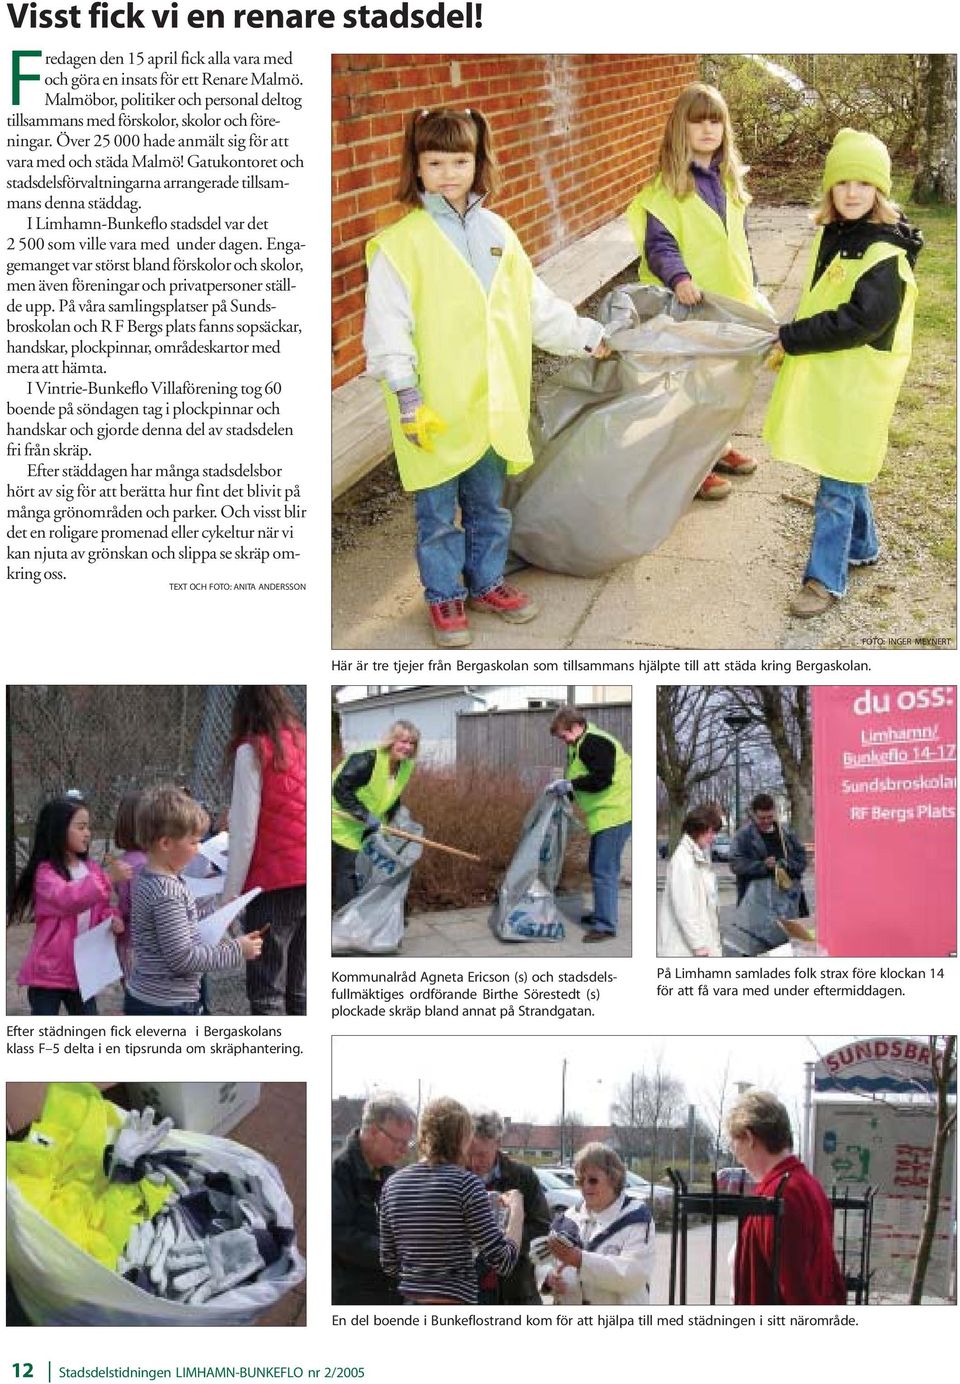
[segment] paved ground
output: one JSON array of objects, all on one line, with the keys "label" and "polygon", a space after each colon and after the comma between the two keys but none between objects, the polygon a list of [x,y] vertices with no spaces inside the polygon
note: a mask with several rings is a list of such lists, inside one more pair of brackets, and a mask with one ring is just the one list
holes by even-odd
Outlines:
[{"label": "paved ground", "polygon": [[488,927],[490,906],[411,915],[400,955],[404,957],[498,957],[520,965],[525,958],[594,957],[598,959],[632,955],[632,890],[623,886],[619,898],[619,931],[615,939],[594,945],[583,945],[581,928],[573,924],[567,926],[565,940],[561,942],[506,943],[495,938]]},{"label": "paved ground", "polygon": [[[816,479],[798,468],[763,463],[755,476],[735,483],[734,495],[720,504],[695,503],[658,551],[596,579],[585,579],[529,570],[521,582],[542,605],[539,619],[515,628],[481,615],[474,620],[474,649],[817,648],[859,648],[877,634],[908,647],[920,636],[953,634],[953,618],[949,591],[940,598],[922,578],[890,566],[859,570],[852,579],[850,598],[818,621],[798,621],[786,614],[787,601],[798,585],[808,549],[811,520],[809,507],[783,498],[786,493],[811,500]],[[402,501],[373,527],[358,531],[355,546],[333,558],[333,646],[337,648],[430,648],[413,556],[412,505]],[[781,321],[789,318],[798,300],[811,227],[805,208],[764,206],[751,213],[751,240],[760,281]],[[773,377],[763,370],[735,443],[764,461],[768,458],[759,433]]]},{"label": "paved ground", "polygon": [[[30,1014],[26,989],[17,984],[16,977],[33,935],[33,924],[18,924],[6,929],[6,1013],[11,1016]],[[208,978],[211,1013],[218,1015],[249,1015],[249,1006],[246,996],[243,972],[212,973]],[[121,1014],[123,1010],[123,986],[118,982],[102,991],[97,997],[97,1008],[100,1015]]]}]

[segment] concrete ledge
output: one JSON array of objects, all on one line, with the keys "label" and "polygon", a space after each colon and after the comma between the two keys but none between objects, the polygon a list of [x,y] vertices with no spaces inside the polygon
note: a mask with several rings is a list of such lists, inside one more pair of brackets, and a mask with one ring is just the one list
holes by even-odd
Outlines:
[{"label": "concrete ledge", "polygon": [[[334,499],[342,495],[391,454],[392,446],[379,382],[359,376],[332,392],[332,482]],[[544,261],[537,269],[539,275],[555,293],[578,306],[628,266],[638,253],[625,216],[621,216],[593,231]]]}]

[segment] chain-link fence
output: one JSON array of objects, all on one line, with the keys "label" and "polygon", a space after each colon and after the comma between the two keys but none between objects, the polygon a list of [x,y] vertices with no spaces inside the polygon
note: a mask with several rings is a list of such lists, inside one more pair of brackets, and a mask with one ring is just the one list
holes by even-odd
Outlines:
[{"label": "chain-link fence", "polygon": [[[28,856],[38,812],[45,801],[71,791],[79,792],[89,806],[93,831],[92,855],[98,860],[112,842],[117,807],[125,793],[172,781],[186,788],[216,819],[229,804],[232,768],[227,758],[232,712],[238,685],[23,685],[7,687],[7,899]],[[219,1013],[248,1012],[241,974],[217,977],[212,1006]],[[306,686],[290,684],[285,690],[306,723]],[[111,1012],[108,999],[101,1011]]]}]

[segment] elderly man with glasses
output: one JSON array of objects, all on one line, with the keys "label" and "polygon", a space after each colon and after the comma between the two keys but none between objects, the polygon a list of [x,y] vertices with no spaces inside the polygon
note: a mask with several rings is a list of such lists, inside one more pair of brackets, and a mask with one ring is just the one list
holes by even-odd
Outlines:
[{"label": "elderly man with glasses", "polygon": [[392,1093],[378,1093],[365,1103],[359,1128],[353,1130],[344,1148],[333,1161],[332,1220],[332,1301],[334,1305],[386,1305],[400,1301],[380,1263],[379,1205],[383,1184],[410,1149],[416,1125],[416,1114],[402,1098]]}]

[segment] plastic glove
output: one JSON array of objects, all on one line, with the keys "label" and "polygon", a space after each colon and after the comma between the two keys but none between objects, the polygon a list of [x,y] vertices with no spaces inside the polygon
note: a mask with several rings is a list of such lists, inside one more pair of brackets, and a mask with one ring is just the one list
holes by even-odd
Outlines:
[{"label": "plastic glove", "polygon": [[138,1162],[157,1148],[173,1127],[173,1120],[168,1116],[156,1125],[154,1111],[150,1106],[140,1112],[128,1111],[114,1144],[104,1150],[104,1168],[109,1179],[113,1181],[130,1182],[138,1180],[143,1174],[137,1166]]},{"label": "plastic glove", "polygon": [[434,451],[434,438],[447,430],[447,424],[431,409],[426,404],[421,404],[410,418],[406,419],[401,415],[401,428],[404,436],[410,443],[427,452]]},{"label": "plastic glove", "polygon": [[363,830],[361,836],[361,840],[365,840],[380,830],[381,822],[379,818],[374,814],[368,812],[365,816]]},{"label": "plastic glove", "polygon": [[171,1277],[171,1287],[177,1294],[188,1294],[186,1301],[192,1304],[199,1304],[248,1280],[266,1266],[252,1230],[235,1229],[201,1242],[172,1248],[167,1255],[167,1269]]},{"label": "plastic glove", "polygon": [[548,784],[543,792],[547,793],[551,793],[559,797],[566,796],[572,792],[572,785],[570,780],[563,778],[552,781]]},{"label": "plastic glove", "polygon": [[117,1272],[123,1275],[132,1267],[143,1267],[152,1248],[156,1235],[153,1223],[145,1220],[132,1228],[125,1248],[117,1263]]},{"label": "plastic glove", "polygon": [[778,340],[773,346],[765,362],[766,368],[774,372],[779,370],[782,365],[785,358],[785,351],[781,343]]}]

